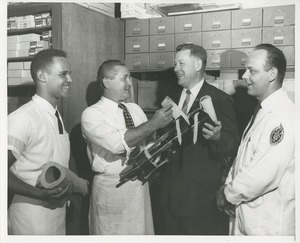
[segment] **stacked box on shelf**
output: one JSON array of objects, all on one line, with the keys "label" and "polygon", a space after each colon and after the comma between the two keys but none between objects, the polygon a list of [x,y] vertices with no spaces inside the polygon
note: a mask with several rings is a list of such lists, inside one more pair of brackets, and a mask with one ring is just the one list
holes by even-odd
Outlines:
[{"label": "stacked box on shelf", "polygon": [[9,17],[7,20],[7,28],[8,30],[17,29],[23,29],[40,27],[51,26],[51,16],[49,12],[45,12],[47,13],[42,13],[34,15],[30,15],[20,16]]},{"label": "stacked box on shelf", "polygon": [[25,85],[29,84],[33,84],[33,81],[30,72],[30,62],[12,62],[8,63],[8,71],[7,75],[8,79],[8,85],[20,85],[25,84]]},{"label": "stacked box on shelf", "polygon": [[88,2],[82,2],[80,3],[76,3],[76,4],[93,10],[104,14],[111,17],[115,17],[115,3],[107,3],[109,2],[104,3]]}]

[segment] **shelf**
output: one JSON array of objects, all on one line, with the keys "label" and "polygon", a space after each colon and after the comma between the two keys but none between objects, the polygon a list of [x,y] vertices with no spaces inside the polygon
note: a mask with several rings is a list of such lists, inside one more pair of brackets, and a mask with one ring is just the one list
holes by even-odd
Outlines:
[{"label": "shelf", "polygon": [[21,62],[28,61],[32,61],[32,60],[34,56],[26,56],[22,57],[18,57],[8,58],[7,61],[10,62]]},{"label": "shelf", "polygon": [[52,26],[45,26],[41,27],[29,28],[21,29],[17,29],[7,30],[7,34],[8,36],[17,35],[29,34],[32,33],[39,34],[41,35],[43,31],[51,30],[52,28]]}]

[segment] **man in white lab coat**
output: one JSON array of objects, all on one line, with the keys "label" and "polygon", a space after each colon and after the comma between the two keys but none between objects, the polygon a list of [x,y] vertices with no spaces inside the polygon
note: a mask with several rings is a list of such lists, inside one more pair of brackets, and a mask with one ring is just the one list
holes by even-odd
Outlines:
[{"label": "man in white lab coat", "polygon": [[258,98],[257,114],[252,117],[244,132],[236,159],[229,173],[225,183],[217,193],[217,202],[219,209],[231,216],[230,229],[230,234],[237,235],[295,235],[295,141],[294,118],[294,105],[282,88],[282,84],[286,69],[286,60],[284,54],[277,48],[269,44],[259,44],[248,58],[246,65],[246,71],[243,76],[248,90],[248,94]]}]

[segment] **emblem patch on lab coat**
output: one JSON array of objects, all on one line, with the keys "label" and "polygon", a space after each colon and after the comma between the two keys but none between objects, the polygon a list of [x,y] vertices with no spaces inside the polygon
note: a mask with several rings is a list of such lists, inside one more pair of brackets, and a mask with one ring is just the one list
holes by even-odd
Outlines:
[{"label": "emblem patch on lab coat", "polygon": [[273,129],[272,133],[271,131],[270,139],[270,143],[271,145],[275,145],[279,144],[282,140],[284,136],[284,130],[282,124],[279,124],[281,125]]}]

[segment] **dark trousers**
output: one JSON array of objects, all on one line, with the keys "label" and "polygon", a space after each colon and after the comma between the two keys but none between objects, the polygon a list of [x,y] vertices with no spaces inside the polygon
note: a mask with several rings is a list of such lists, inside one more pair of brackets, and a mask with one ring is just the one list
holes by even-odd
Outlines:
[{"label": "dark trousers", "polygon": [[164,235],[229,235],[229,220],[227,216],[223,213],[219,212],[217,208],[212,213],[212,217],[179,217],[174,215],[169,208],[164,208],[162,214],[163,225],[161,232]]}]

